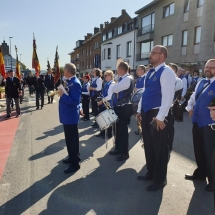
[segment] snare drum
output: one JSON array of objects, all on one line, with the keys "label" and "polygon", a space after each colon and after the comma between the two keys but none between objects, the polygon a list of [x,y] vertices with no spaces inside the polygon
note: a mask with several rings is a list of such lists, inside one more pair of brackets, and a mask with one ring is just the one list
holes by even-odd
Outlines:
[{"label": "snare drum", "polygon": [[101,130],[104,130],[108,128],[118,121],[118,117],[115,113],[113,109],[108,109],[106,110],[101,113],[96,117],[96,121],[99,126]]}]

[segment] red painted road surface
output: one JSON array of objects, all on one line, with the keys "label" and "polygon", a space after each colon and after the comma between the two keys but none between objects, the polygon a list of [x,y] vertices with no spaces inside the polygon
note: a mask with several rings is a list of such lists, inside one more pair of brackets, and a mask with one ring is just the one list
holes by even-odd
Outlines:
[{"label": "red painted road surface", "polygon": [[11,117],[9,120],[5,120],[6,113],[2,113],[0,117],[0,180],[1,180],[7,160],[9,156],[12,145],[15,137],[16,131],[18,127],[20,119],[21,118],[15,118],[16,114],[17,113],[13,112]]}]

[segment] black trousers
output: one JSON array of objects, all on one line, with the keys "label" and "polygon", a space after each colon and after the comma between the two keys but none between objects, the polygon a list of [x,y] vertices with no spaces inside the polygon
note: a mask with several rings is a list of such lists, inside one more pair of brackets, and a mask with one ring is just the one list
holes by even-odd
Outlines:
[{"label": "black trousers", "polygon": [[89,105],[90,99],[89,95],[82,95],[82,104],[83,112],[85,116],[83,117],[88,120],[89,120]]},{"label": "black trousers", "polygon": [[81,160],[79,156],[79,139],[78,128],[77,124],[70,125],[66,124],[63,124],[64,131],[66,144],[69,157],[69,158],[71,162],[71,166],[76,167],[80,166],[79,165],[80,160]]},{"label": "black trousers", "polygon": [[23,100],[24,96],[24,87],[22,90],[22,95],[20,97],[20,104]]},{"label": "black trousers", "polygon": [[29,85],[29,94],[32,95],[34,90],[33,87],[33,85]]},{"label": "black trousers", "polygon": [[199,177],[208,177],[208,182],[213,185],[212,168],[212,158],[215,147],[215,131],[210,128],[212,127],[208,126],[205,126],[200,128],[197,123],[194,123],[192,133],[193,131],[193,139],[194,151],[197,165],[197,169],[195,170],[193,174]]},{"label": "black trousers", "polygon": [[12,98],[15,102],[16,108],[16,110],[17,115],[20,115],[20,109],[19,102],[19,98],[17,98],[7,97],[6,99],[7,111],[6,109],[7,113],[7,116],[10,116],[11,114],[11,104]]},{"label": "black trousers", "polygon": [[154,177],[154,183],[159,184],[163,183],[166,179],[167,171],[167,167],[169,159],[169,136],[168,131],[169,133],[168,123],[171,121],[172,115],[171,111],[166,119],[168,120],[167,126],[162,130],[157,131],[157,130],[150,125],[153,119],[152,118],[157,116],[158,110],[159,109],[153,109],[146,112],[147,113],[142,112],[142,131],[143,137],[146,162],[148,172],[148,176],[149,175]]},{"label": "black trousers", "polygon": [[96,99],[98,96],[95,95],[96,96],[92,97],[91,96],[92,108],[95,118],[99,113],[99,109]]},{"label": "black trousers", "polygon": [[40,104],[39,103],[39,97],[41,100],[41,107],[45,106],[44,105],[44,92],[45,94],[44,90],[38,91],[40,90],[36,90],[36,106],[38,109]]},{"label": "black trousers", "polygon": [[126,117],[122,117],[118,119],[120,120],[116,123],[116,135],[115,146],[115,150],[119,151],[121,155],[128,155],[129,138],[127,122],[127,118]]}]

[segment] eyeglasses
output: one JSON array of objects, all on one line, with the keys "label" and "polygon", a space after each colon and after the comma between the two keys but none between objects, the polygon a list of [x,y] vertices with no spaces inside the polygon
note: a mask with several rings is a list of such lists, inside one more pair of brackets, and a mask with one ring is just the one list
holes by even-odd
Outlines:
[{"label": "eyeglasses", "polygon": [[150,55],[161,54],[163,53],[154,52],[150,52]]},{"label": "eyeglasses", "polygon": [[215,67],[204,67],[204,69],[206,69],[210,70],[215,69]]},{"label": "eyeglasses", "polygon": [[108,75],[104,75],[104,77],[110,76]]}]

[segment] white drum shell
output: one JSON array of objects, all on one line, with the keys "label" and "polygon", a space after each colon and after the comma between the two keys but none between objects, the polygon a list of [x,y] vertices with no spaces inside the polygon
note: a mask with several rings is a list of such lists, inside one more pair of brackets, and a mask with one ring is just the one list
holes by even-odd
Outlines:
[{"label": "white drum shell", "polygon": [[106,110],[101,113],[96,117],[96,121],[99,126],[101,130],[104,130],[108,128],[112,125],[117,122],[118,118],[119,117],[115,114],[114,110],[110,109]]}]

